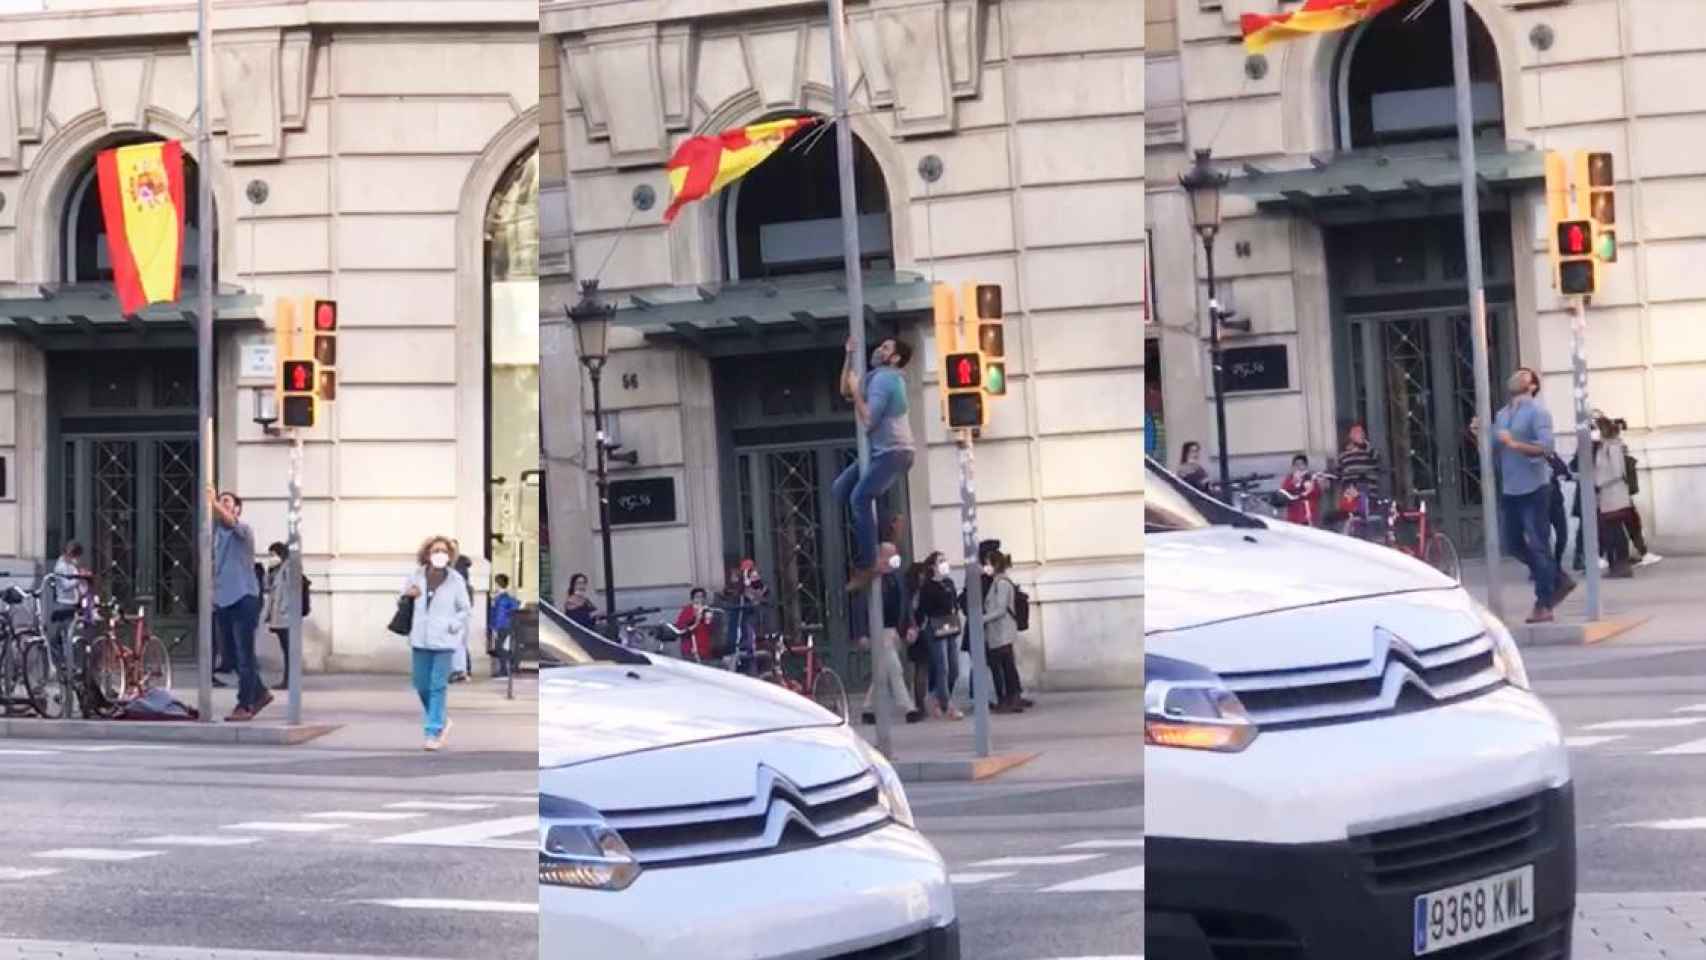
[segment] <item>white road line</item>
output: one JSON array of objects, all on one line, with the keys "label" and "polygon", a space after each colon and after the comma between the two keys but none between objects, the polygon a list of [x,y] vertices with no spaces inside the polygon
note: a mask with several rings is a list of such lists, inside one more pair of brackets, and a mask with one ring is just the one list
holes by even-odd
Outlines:
[{"label": "white road line", "polygon": [[1673,712],[1678,713],[1706,713],[1706,703],[1699,703],[1676,708]]},{"label": "white road line", "polygon": [[35,749],[0,749],[0,756],[29,756],[52,755],[56,754],[60,751],[55,750]]},{"label": "white road line", "polygon": [[526,832],[534,835],[538,828],[537,815],[524,815],[420,831],[381,839],[375,842],[391,844],[463,847],[477,847],[493,849],[535,850],[538,843],[536,835],[524,840],[507,840],[499,839]]},{"label": "white road line", "polygon": [[534,914],[538,912],[538,903],[441,899],[389,899],[360,901],[366,903],[392,907],[400,909],[446,911],[461,911]]},{"label": "white road line", "polygon": [[1116,892],[1144,892],[1144,866],[1138,866],[1085,878],[1080,880],[1045,888],[1040,892],[1047,893]]},{"label": "white road line", "polygon": [[453,798],[459,801],[509,803],[514,802],[537,803],[538,799],[537,795],[466,795]]},{"label": "white road line", "polygon": [[1121,849],[1144,849],[1144,839],[1140,838],[1133,839],[1112,839],[1084,841],[1070,844],[1061,849],[1067,850],[1098,850]]},{"label": "white road line", "polygon": [[1625,739],[1624,735],[1606,735],[1604,736],[1573,736],[1564,738],[1564,745],[1568,748],[1587,748],[1614,741]]},{"label": "white road line", "polygon": [[163,835],[136,840],[135,843],[146,845],[196,847],[227,847],[253,844],[260,842],[260,838],[248,837],[232,837],[205,835]]},{"label": "white road line", "polygon": [[1066,865],[1086,862],[1102,858],[1105,854],[1072,854],[1068,855],[1018,856],[993,859],[971,864],[973,868],[989,868]]},{"label": "white road line", "polygon": [[59,868],[30,868],[0,867],[0,882],[11,880],[28,880],[53,875],[62,872]]},{"label": "white road line", "polygon": [[65,848],[36,853],[31,856],[41,859],[58,859],[103,862],[119,862],[136,860],[161,855],[162,851],[140,850],[123,850],[92,848]]},{"label": "white road line", "polygon": [[178,750],[183,748],[177,746],[169,745],[137,744],[110,744],[106,745],[67,746],[59,748],[68,751],[95,753],[103,753],[125,751],[168,750]]},{"label": "white road line", "polygon": [[308,813],[307,818],[316,819],[344,819],[356,821],[377,822],[392,822],[419,818],[425,814],[408,812],[342,811]]},{"label": "white road line", "polygon": [[1584,727],[1585,731],[1608,731],[1631,730],[1664,729],[1685,727],[1706,722],[1706,717],[1671,717],[1667,718],[1633,719],[1602,722]]},{"label": "white road line", "polygon": [[1622,826],[1650,829],[1673,831],[1706,830],[1706,817],[1688,818],[1654,821],[1625,824]]},{"label": "white road line", "polygon": [[496,804],[488,802],[411,801],[386,804],[387,809],[464,812],[492,809]]},{"label": "white road line", "polygon": [[1706,739],[1699,739],[1657,750],[1650,751],[1647,755],[1652,756],[1683,755],[1691,755],[1706,754]]},{"label": "white road line", "polygon": [[344,829],[347,825],[339,823],[264,822],[263,821],[224,825],[221,829],[235,831],[245,831],[287,833],[316,833]]},{"label": "white road line", "polygon": [[965,872],[963,873],[950,873],[949,878],[951,883],[961,885],[976,885],[1010,877],[1015,875],[1009,872]]}]

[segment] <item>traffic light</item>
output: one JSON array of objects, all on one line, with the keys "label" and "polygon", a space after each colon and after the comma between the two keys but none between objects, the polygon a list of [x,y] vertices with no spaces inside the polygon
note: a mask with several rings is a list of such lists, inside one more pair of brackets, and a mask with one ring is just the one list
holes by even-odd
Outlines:
[{"label": "traffic light", "polygon": [[998,284],[977,284],[973,293],[978,337],[978,348],[984,366],[983,391],[990,396],[1004,396],[1008,390],[1005,369],[1004,331],[1001,289]]},{"label": "traffic light", "polygon": [[316,361],[308,359],[290,359],[281,364],[283,390],[281,406],[281,417],[283,426],[289,428],[312,428],[316,423],[317,405],[315,391],[319,380]]},{"label": "traffic light", "polygon": [[1590,295],[1596,290],[1596,266],[1593,247],[1593,223],[1589,220],[1567,220],[1557,224],[1556,249],[1559,260],[1558,275],[1559,292],[1565,295]]},{"label": "traffic light", "polygon": [[1587,156],[1587,179],[1589,219],[1594,223],[1594,256],[1600,262],[1615,263],[1617,252],[1615,229],[1616,218],[1615,185],[1613,158],[1611,152],[1590,152]]},{"label": "traffic light", "polygon": [[948,423],[949,429],[967,429],[980,428],[985,425],[985,406],[983,400],[983,369],[980,355],[975,352],[949,353],[945,358],[943,381],[946,393]]},{"label": "traffic light", "polygon": [[336,399],[336,368],[338,313],[337,302],[328,300],[316,300],[313,305],[313,357],[318,367],[318,378],[315,390],[317,398],[325,403]]}]

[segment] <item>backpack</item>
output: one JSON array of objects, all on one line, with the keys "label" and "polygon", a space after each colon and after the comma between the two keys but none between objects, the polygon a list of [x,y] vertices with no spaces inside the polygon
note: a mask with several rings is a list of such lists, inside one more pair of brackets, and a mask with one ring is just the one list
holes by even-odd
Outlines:
[{"label": "backpack", "polygon": [[301,615],[305,619],[311,614],[311,580],[303,573],[300,584],[301,594],[300,600],[301,606]]},{"label": "backpack", "polygon": [[1639,489],[1637,465],[1638,461],[1631,455],[1625,452],[1624,461],[1624,474],[1629,493],[1633,495],[1639,493]]},{"label": "backpack", "polygon": [[1013,584],[1013,605],[1010,612],[1015,622],[1016,632],[1023,633],[1028,631],[1030,619],[1030,598],[1028,594],[1015,584]]}]

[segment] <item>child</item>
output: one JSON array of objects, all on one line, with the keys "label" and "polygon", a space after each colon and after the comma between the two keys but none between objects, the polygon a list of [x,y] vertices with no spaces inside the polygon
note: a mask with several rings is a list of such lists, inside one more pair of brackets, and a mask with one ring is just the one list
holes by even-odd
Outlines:
[{"label": "child", "polygon": [[493,662],[493,678],[500,678],[508,676],[510,664],[510,645],[512,641],[512,616],[521,604],[508,590],[510,583],[508,575],[499,573],[493,579],[498,592],[491,602],[491,609],[488,619],[489,629],[495,639],[492,648],[496,656]]}]

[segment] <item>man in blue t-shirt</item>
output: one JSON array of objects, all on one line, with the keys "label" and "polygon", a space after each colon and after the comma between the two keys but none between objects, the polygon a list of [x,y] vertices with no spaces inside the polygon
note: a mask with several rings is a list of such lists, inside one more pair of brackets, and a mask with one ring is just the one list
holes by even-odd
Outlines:
[{"label": "man in blue t-shirt", "polygon": [[904,369],[912,357],[912,348],[904,341],[892,337],[883,339],[872,352],[863,389],[856,389],[853,367],[854,340],[849,338],[842,376],[842,394],[855,404],[859,427],[869,435],[871,454],[869,474],[861,479],[858,463],[853,463],[834,480],[833,491],[837,503],[848,503],[853,513],[854,542],[853,573],[848,589],[861,589],[884,571],[877,568],[877,525],[876,502],[913,466],[915,446],[908,416],[909,409]]},{"label": "man in blue t-shirt", "polygon": [[1551,492],[1548,457],[1555,449],[1551,415],[1536,397],[1537,378],[1528,368],[1519,368],[1508,381],[1509,403],[1498,411],[1494,419],[1493,449],[1499,476],[1500,500],[1504,537],[1516,556],[1529,567],[1534,582],[1536,601],[1528,623],[1551,622],[1554,608],[1577,586],[1555,563],[1549,540],[1549,503]]}]

